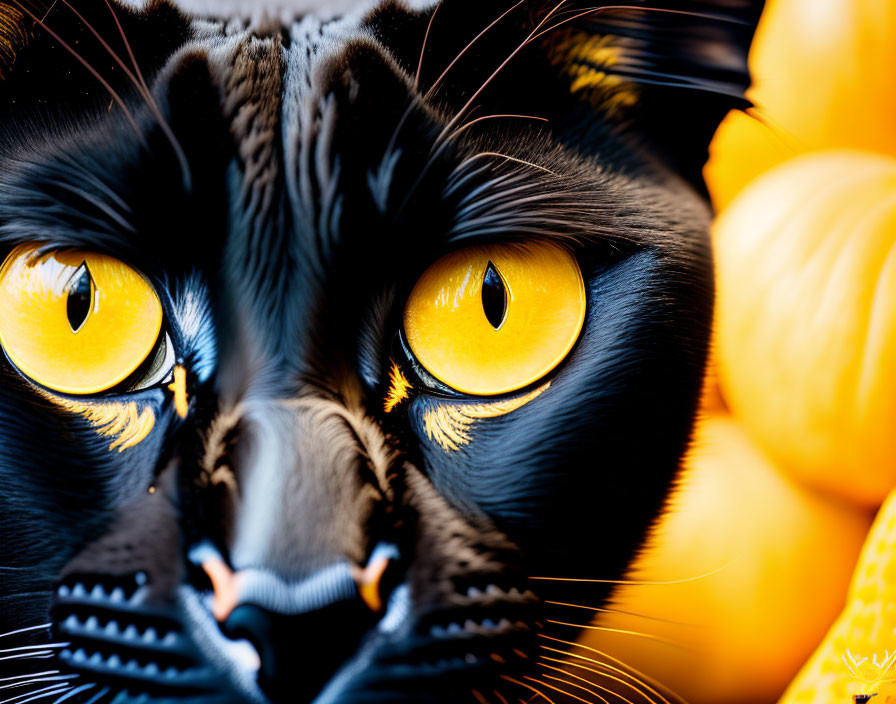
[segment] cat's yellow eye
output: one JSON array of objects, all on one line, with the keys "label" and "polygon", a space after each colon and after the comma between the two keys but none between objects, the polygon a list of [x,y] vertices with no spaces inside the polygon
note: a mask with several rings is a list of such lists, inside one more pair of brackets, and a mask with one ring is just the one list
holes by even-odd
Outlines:
[{"label": "cat's yellow eye", "polygon": [[477,395],[495,395],[517,390],[537,381],[557,366],[567,355],[577,340],[585,319],[586,297],[582,276],[575,258],[561,246],[545,243],[501,244],[472,247],[449,254],[438,261],[424,273],[411,293],[404,315],[404,330],[410,348],[423,367],[439,381],[460,392]]},{"label": "cat's yellow eye", "polygon": [[152,286],[135,270],[109,256],[74,250],[40,252],[37,245],[21,245],[11,252],[0,268],[0,343],[9,358],[21,372],[39,384],[58,392],[81,395],[98,393],[112,388],[133,374],[155,349],[163,319],[162,305]]}]

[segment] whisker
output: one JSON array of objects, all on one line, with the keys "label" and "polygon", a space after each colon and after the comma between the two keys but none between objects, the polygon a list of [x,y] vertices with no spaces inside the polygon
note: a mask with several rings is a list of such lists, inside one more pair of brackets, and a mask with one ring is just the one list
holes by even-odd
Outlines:
[{"label": "whisker", "polygon": [[546,682],[527,676],[523,678],[531,681],[565,695],[566,696],[586,704],[594,704],[593,702],[589,702],[576,695],[570,693]]},{"label": "whisker", "polygon": [[20,9],[39,25],[79,62],[88,70],[95,79],[101,83],[122,111],[130,124],[146,145],[146,139],[136,120],[119,95],[105,79],[76,51],[45,23],[24,6],[20,0],[12,0]]},{"label": "whisker", "polygon": [[0,657],[0,661],[4,661],[22,659],[44,659],[53,657],[53,652],[48,650],[22,653]]},{"label": "whisker", "polygon": [[[565,655],[569,655],[613,670],[630,677],[649,689],[666,702],[666,704],[670,704],[663,695],[652,688],[661,689],[670,695],[681,704],[687,704],[687,700],[670,688],[630,665],[602,651],[592,647],[539,633],[538,637],[570,646],[579,648],[594,653],[619,666],[615,668],[607,662],[597,660],[578,654],[558,651]],[[627,671],[619,670],[625,667]]]},{"label": "whisker", "polygon": [[61,693],[63,690],[67,690],[68,686],[62,687],[57,683],[44,688],[35,690],[0,701],[0,704],[9,704],[21,700],[20,704],[48,696]]},{"label": "whisker", "polygon": [[59,674],[59,670],[52,670],[36,673],[30,673],[8,677],[0,678],[0,682],[8,682],[14,680],[31,677],[50,676]]},{"label": "whisker", "polygon": [[0,685],[0,690],[7,689],[12,689],[30,684],[34,684],[46,682],[65,681],[78,677],[73,674],[71,675],[58,675],[50,677],[33,677],[30,675],[25,675],[25,677],[32,677],[32,679],[28,679],[8,684]]},{"label": "whisker", "polygon": [[[545,660],[558,663],[564,665],[578,668],[615,681],[631,689],[650,702],[654,702],[653,698],[649,696],[637,686],[623,680],[608,673],[588,667],[579,663],[573,663],[560,659],[541,656]],[[653,692],[650,688],[644,685],[647,689],[658,696],[667,704],[670,703],[657,692]],[[601,689],[605,689],[600,685],[580,678]],[[579,677],[571,673],[564,671],[565,674],[574,677]],[[547,665],[542,666],[549,667]]]},{"label": "whisker", "polygon": [[46,11],[43,17],[42,16],[42,20],[46,20],[46,19],[58,3],[58,0],[53,0],[53,2],[50,7]]},{"label": "whisker", "polygon": [[36,701],[68,692],[72,687],[64,687],[39,694],[30,698],[22,700],[19,704],[25,704],[28,702]]},{"label": "whisker", "polygon": [[509,118],[525,119],[546,122],[550,121],[546,118],[526,115],[508,114],[495,114],[480,117],[469,121],[457,129],[448,136],[446,141],[452,141],[462,133],[476,124],[483,121],[492,119]]},{"label": "whisker", "polygon": [[579,624],[570,623],[552,620],[547,620],[547,622],[552,624],[570,627],[618,634],[639,637],[664,643],[678,648],[687,649],[679,643],[653,634],[623,629],[618,629],[609,627]]},{"label": "whisker", "polygon": [[[428,100],[436,88],[459,59],[485,34],[510,12],[520,6],[526,0],[520,0],[515,5],[505,12],[489,25],[466,46],[443,72],[423,97]],[[414,107],[413,99],[399,121],[393,133],[385,153],[389,155],[394,149],[399,134]],[[423,55],[435,15],[441,5],[441,0],[433,12],[428,24],[414,83],[415,91],[419,89],[419,80],[423,59]]]},{"label": "whisker", "polygon": [[497,689],[493,690],[493,694],[500,700],[501,704],[510,704],[507,700]]},{"label": "whisker", "polygon": [[69,9],[93,35],[130,80],[149,108],[172,147],[179,162],[187,187],[191,179],[186,157],[180,145],[163,116],[143,76],[122,26],[110,3],[106,0],[106,4],[110,11],[124,43],[136,73],[132,72],[110,45],[87,19],[67,0],[61,0]]},{"label": "whisker", "polygon": [[[596,670],[586,666],[566,660],[541,656],[542,659],[581,669],[616,680],[632,689],[646,698],[651,699],[641,690],[642,686],[648,691],[660,698],[666,704],[671,704],[668,699],[645,682],[622,670],[606,663],[579,655],[552,648],[540,646],[544,649],[566,657],[573,657],[584,660],[600,667],[609,669],[631,679],[634,683],[624,681],[600,670]],[[576,676],[567,672],[571,676]]]},{"label": "whisker", "polygon": [[464,160],[461,165],[471,162],[476,159],[488,156],[503,158],[503,159],[541,170],[556,177],[561,177],[561,174],[538,164],[498,152],[486,151],[488,152],[480,152]]},{"label": "whisker", "polygon": [[442,5],[441,0],[440,0],[435,7],[427,25],[427,27],[422,45],[419,59],[413,85],[415,93],[418,89],[423,65],[424,56],[431,30],[435,17]]},{"label": "whisker", "polygon": [[[470,111],[471,105],[497,73],[496,72],[444,128],[434,142],[430,158],[427,162],[414,184],[409,191],[398,211],[399,215],[403,212],[404,208],[438,156],[450,141],[445,139],[447,133],[451,132],[462,115]],[[525,0],[520,1],[501,15],[474,38],[449,65],[427,92],[423,99],[428,99],[434,90],[459,59],[465,54],[468,49],[510,12],[520,6]],[[409,116],[413,106],[413,102],[408,107],[398,124],[393,134],[386,152],[387,156],[394,147],[398,134]],[[435,15],[435,11],[427,28],[427,37]],[[452,136],[456,136],[468,126],[462,128],[452,133]],[[418,72],[415,82],[416,89],[419,78],[419,65]],[[507,62],[498,68],[498,72]],[[424,50],[426,43],[426,37],[424,43]],[[421,63],[423,57],[421,52]],[[567,1],[562,0],[561,4]]]},{"label": "whisker", "polygon": [[[398,137],[405,123],[410,116],[415,104],[416,99],[412,98],[401,118],[396,125],[384,154],[384,159],[388,159],[394,151]],[[426,47],[435,16],[441,6],[441,0],[440,0],[433,12],[428,23],[423,42],[413,85],[416,93],[419,89],[419,81]]]},{"label": "whisker", "polygon": [[94,683],[90,683],[74,688],[68,692],[63,694],[60,698],[55,700],[54,704],[60,704],[64,701],[71,698],[96,686],[98,686]]},{"label": "whisker", "polygon": [[104,0],[117,27],[140,83],[143,88],[144,98],[154,115],[162,130],[172,147],[181,167],[185,188],[190,191],[192,182],[192,177],[188,161],[182,147],[162,114],[142,73],[130,43],[114,9],[109,0]]},{"label": "whisker", "polygon": [[457,123],[475,102],[482,93],[500,73],[509,62],[526,47],[533,37],[553,15],[558,10],[568,1],[562,0],[553,10],[552,9],[530,34],[498,67],[474,93],[465,104],[446,125],[440,133],[436,140],[437,143],[441,142],[450,131],[453,130]]},{"label": "whisker", "polygon": [[551,704],[557,704],[546,695],[537,689],[529,685],[519,681],[507,675],[501,675],[501,679],[503,679],[516,685],[521,686],[535,693],[535,695],[541,697]]},{"label": "whisker", "polygon": [[106,687],[88,701],[83,704],[95,704],[103,697],[111,692],[111,688]]},{"label": "whisker", "polygon": [[479,692],[475,689],[472,689],[471,692],[479,704],[489,704],[488,700]]},{"label": "whisker", "polygon": [[109,0],[104,1],[111,14],[118,30],[135,71],[144,90],[151,97],[149,87],[143,76],[140,68],[133,51],[132,47],[114,10]]},{"label": "whisker", "polygon": [[143,92],[143,87],[137,80],[136,76],[131,72],[117,54],[99,33],[68,0],[61,0],[64,4],[80,21],[93,35],[107,52],[119,66],[125,74],[134,84],[138,91]]},{"label": "whisker", "polygon": [[[587,692],[598,699],[605,704],[611,704],[608,700],[599,694],[581,685],[554,677],[544,672],[543,676],[548,679],[553,679],[578,688]],[[555,670],[564,674],[569,674],[559,668],[557,668],[539,663],[540,666]],[[598,685],[594,685],[600,689],[605,689]],[[577,678],[583,681],[588,682],[582,678]],[[611,691],[607,690],[611,694],[615,694]]]},{"label": "whisker", "polygon": [[0,638],[7,637],[37,630],[47,630],[51,628],[52,624],[50,623],[47,623],[34,626],[15,630],[0,634]]},{"label": "whisker", "polygon": [[32,645],[22,646],[6,649],[0,649],[0,654],[5,653],[10,653],[22,651],[26,651],[43,650],[55,648],[63,648],[69,646],[71,643],[47,643],[49,644]]},{"label": "whisker", "polygon": [[666,619],[622,610],[589,606],[553,601],[546,601],[543,603],[552,605],[592,611],[602,613],[630,616],[675,625],[696,627],[696,624],[691,624],[683,622]]},{"label": "whisker", "polygon": [[509,14],[525,2],[525,0],[519,0],[516,4],[511,7],[491,23],[467,44],[437,79],[425,94],[424,98],[429,99],[440,84],[455,65],[466,53],[470,49],[489,31]]},{"label": "whisker", "polygon": [[[436,144],[440,143],[481,94],[514,57],[532,42],[564,25],[582,17],[614,10],[639,10],[691,15],[695,14],[688,11],[649,7],[625,5],[614,5],[591,8],[564,19],[547,28],[545,26],[561,9],[567,0],[562,1],[548,12],[521,44],[515,49],[509,55],[470,98],[466,103],[447,124],[436,139]],[[677,77],[684,82],[674,83],[663,82],[662,85],[699,89],[742,98],[737,92],[724,90],[724,86],[712,86],[705,83],[689,83],[681,77]],[[637,76],[631,76],[633,80],[644,83],[659,83]],[[722,16],[708,15],[704,15],[708,19],[724,20]]]},{"label": "whisker", "polygon": [[721,567],[706,573],[692,577],[677,580],[659,581],[597,579],[544,577],[529,577],[530,580],[539,581],[569,582],[580,583],[595,583],[625,585],[648,586],[662,586],[679,584],[691,582],[706,578],[715,575],[731,566],[734,561],[732,560]]},{"label": "whisker", "polygon": [[582,17],[609,11],[621,11],[628,10],[680,15],[702,19],[706,19],[725,23],[749,25],[746,21],[731,17],[709,13],[676,9],[647,6],[623,5],[605,5],[595,6],[581,10],[571,9],[559,14],[576,13],[571,17],[565,19],[553,26],[544,30],[533,39],[533,41],[557,29],[561,26]]}]

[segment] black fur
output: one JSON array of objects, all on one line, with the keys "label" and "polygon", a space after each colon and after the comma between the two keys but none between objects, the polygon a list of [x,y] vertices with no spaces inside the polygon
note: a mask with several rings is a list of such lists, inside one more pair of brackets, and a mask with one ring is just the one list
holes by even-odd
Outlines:
[{"label": "black fur", "polygon": [[[459,702],[499,687],[514,701],[525,692],[504,678],[526,675],[550,600],[599,604],[607,590],[567,583],[531,582],[529,576],[619,579],[662,506],[688,443],[707,352],[713,288],[707,232],[710,216],[699,173],[712,132],[728,109],[745,106],[746,52],[762,3],[755,0],[678,0],[577,17],[589,3],[568,2],[558,16],[541,0],[525,0],[476,41],[437,85],[433,84],[465,47],[513,3],[444,1],[434,16],[389,1],[364,16],[263,28],[188,18],[163,1],[137,12],[93,0],[71,3],[127,63],[116,15],[153,93],[145,96],[64,2],[40,8],[22,5],[78,52],[122,98],[127,114],[82,65],[26,13],[29,37],[0,82],[0,256],[27,241],[110,253],[142,271],[159,291],[178,362],[188,369],[189,415],[181,420],[166,386],[94,400],[135,400],[156,413],[155,429],[141,445],[118,454],[85,420],[47,399],[4,358],[0,371],[0,633],[53,624],[0,638],[0,648],[71,640],[68,655],[51,646],[49,659],[0,660],[0,676],[61,670],[46,700],[131,701],[145,693],[155,701]],[[441,386],[422,372],[399,338],[404,301],[420,274],[445,251],[482,241],[558,240],[576,254],[586,279],[588,309],[584,332],[541,396],[508,416],[476,422],[472,443],[450,453],[427,437],[422,415],[435,404],[474,402]],[[297,585],[335,564],[363,565],[383,542],[398,548],[385,596],[410,610],[391,630],[340,599],[286,614],[270,602],[243,605],[220,631],[198,599],[210,582],[189,556],[198,545],[213,545],[230,564]],[[618,74],[639,97],[620,114],[574,92],[555,52],[569,32],[612,34],[620,41]],[[175,634],[169,650],[130,645],[84,628],[92,615],[101,628],[112,621]],[[76,649],[194,672],[194,680],[124,672],[73,660]],[[262,658],[257,682],[223,653],[219,640],[248,636]],[[412,382],[411,397],[387,415],[383,406],[393,361]],[[507,619],[507,627],[446,635],[447,623]],[[108,597],[116,587],[137,595],[135,603],[113,604]],[[94,598],[74,598],[76,584],[100,587]],[[495,118],[464,127],[469,120],[499,113],[541,118]]]}]

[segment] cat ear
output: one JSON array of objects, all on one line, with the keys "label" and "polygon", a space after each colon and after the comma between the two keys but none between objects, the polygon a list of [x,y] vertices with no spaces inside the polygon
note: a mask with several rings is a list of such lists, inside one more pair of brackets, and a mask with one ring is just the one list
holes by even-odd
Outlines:
[{"label": "cat ear", "polygon": [[558,4],[557,0],[543,3],[536,21],[544,23],[543,47],[572,97],[588,104],[604,121],[632,123],[661,151],[665,151],[685,176],[702,185],[700,173],[707,156],[707,147],[720,122],[730,109],[750,107],[744,93],[751,82],[746,58],[764,3],[760,0],[636,0],[597,8],[589,1]]}]

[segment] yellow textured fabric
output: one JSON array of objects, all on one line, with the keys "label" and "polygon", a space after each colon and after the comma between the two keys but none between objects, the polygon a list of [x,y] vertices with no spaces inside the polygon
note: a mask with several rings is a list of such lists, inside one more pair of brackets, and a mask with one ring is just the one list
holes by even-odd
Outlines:
[{"label": "yellow textured fabric", "polygon": [[781,700],[781,704],[839,704],[853,701],[853,696],[876,694],[875,702],[886,702],[896,695],[896,558],[896,492],[893,492],[881,508],[862,551],[849,592],[847,605],[821,645],[804,667]]}]

